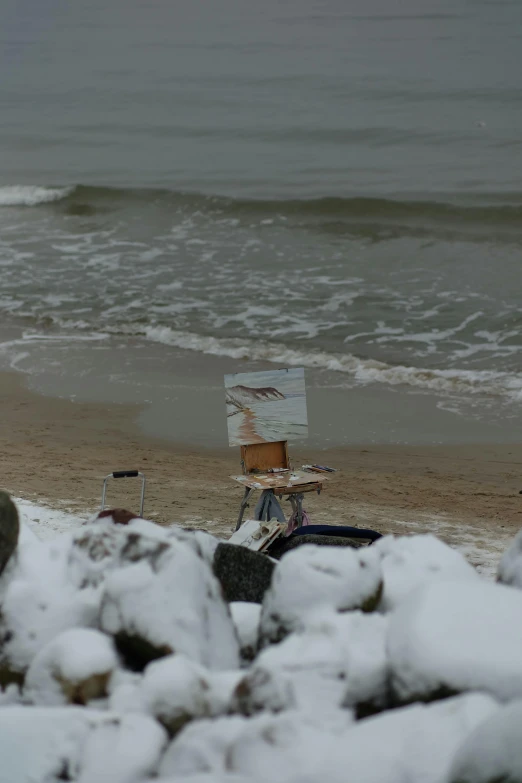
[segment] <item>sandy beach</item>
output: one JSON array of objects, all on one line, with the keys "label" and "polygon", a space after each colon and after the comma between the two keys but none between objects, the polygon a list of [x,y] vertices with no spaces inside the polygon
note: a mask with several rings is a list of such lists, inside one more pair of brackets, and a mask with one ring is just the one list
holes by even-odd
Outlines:
[{"label": "sandy beach", "polygon": [[[79,512],[93,512],[99,507],[103,477],[115,469],[140,469],[147,477],[145,516],[162,524],[176,523],[203,528],[225,538],[231,534],[243,489],[228,477],[239,471],[239,450],[193,447],[145,436],[138,425],[141,406],[73,402],[29,392],[22,376],[13,372],[0,374],[1,423],[0,448],[1,485],[16,496],[54,507]],[[321,461],[339,469],[321,496],[308,495],[305,505],[314,522],[371,526],[384,533],[432,532],[461,547],[502,549],[522,525],[522,445],[483,445],[454,446],[373,446],[320,450]],[[111,505],[138,509],[139,488],[136,481],[110,482],[107,499]],[[293,446],[290,453],[294,467],[318,458],[317,450]]]}]

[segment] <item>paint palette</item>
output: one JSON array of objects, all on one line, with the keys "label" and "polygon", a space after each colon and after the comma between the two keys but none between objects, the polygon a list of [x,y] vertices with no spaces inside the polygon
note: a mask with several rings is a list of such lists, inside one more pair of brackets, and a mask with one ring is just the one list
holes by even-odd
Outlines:
[{"label": "paint palette", "polygon": [[246,475],[232,475],[231,478],[249,488],[265,490],[268,489],[280,490],[291,489],[295,486],[311,484],[319,484],[328,479],[326,476],[307,473],[301,470],[295,471],[288,471],[281,474],[269,474],[265,473],[259,474],[254,473]]}]

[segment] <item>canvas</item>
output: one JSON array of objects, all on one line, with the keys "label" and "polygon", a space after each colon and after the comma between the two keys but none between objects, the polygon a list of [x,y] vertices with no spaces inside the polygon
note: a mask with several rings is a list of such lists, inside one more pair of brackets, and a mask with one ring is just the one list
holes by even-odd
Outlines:
[{"label": "canvas", "polygon": [[304,369],[300,368],[225,375],[225,382],[228,432],[230,446],[244,445],[285,440],[298,440],[306,438],[308,433]]}]

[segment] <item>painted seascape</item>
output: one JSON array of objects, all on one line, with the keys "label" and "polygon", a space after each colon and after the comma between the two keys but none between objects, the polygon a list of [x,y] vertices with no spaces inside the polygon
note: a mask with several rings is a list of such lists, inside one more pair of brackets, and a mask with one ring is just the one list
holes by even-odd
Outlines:
[{"label": "painted seascape", "polygon": [[239,373],[225,376],[226,405],[229,445],[233,446],[284,440],[301,440],[307,438],[308,431],[304,368],[288,369],[247,373]]}]

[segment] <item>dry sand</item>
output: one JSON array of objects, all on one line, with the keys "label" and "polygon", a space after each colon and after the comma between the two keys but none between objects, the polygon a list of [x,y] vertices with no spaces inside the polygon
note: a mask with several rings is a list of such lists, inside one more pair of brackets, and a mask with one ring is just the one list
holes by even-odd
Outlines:
[{"label": "dry sand", "polygon": [[[228,538],[234,525],[243,489],[228,477],[239,472],[239,449],[200,449],[144,436],[135,421],[141,409],[132,405],[79,403],[38,395],[27,390],[22,376],[12,373],[0,373],[0,452],[1,486],[17,496],[48,505],[80,511],[94,511],[99,506],[103,476],[117,469],[141,469],[147,476],[145,516],[159,522],[190,524]],[[479,446],[370,446],[313,451],[298,446],[290,449],[294,467],[314,460],[340,469],[320,496],[308,494],[305,503],[314,523],[337,523],[372,527],[384,533],[431,531],[462,547],[484,544],[498,546],[499,552],[522,525],[522,445],[491,445]],[[108,503],[137,510],[139,490],[137,480],[110,481]]]}]

